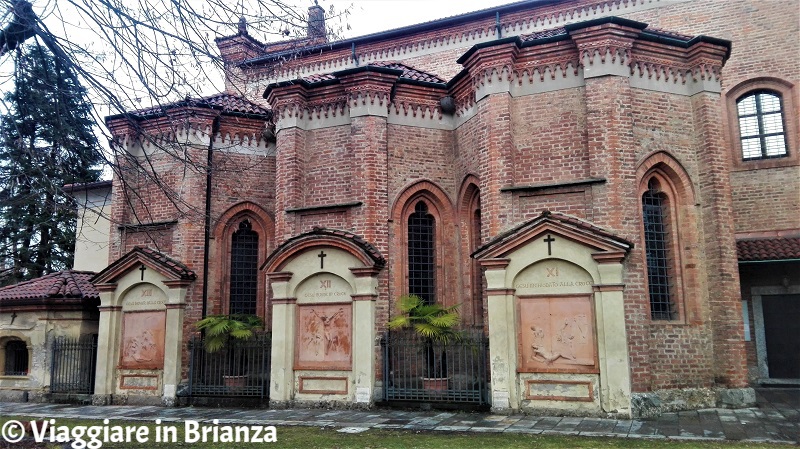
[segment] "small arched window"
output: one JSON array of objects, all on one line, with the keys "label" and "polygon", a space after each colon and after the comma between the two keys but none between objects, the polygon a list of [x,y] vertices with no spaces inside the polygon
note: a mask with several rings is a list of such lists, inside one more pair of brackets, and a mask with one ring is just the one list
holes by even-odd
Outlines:
[{"label": "small arched window", "polygon": [[678,318],[674,295],[674,283],[672,239],[672,225],[669,210],[669,198],[662,190],[657,179],[651,178],[648,182],[648,187],[642,196],[642,204],[648,288],[651,314],[651,320],[674,320]]},{"label": "small arched window", "polygon": [[258,244],[259,236],[252,228],[250,221],[245,219],[239,225],[238,229],[232,234],[231,243],[230,286],[230,301],[229,314],[255,314],[257,310],[258,272]]},{"label": "small arched window", "polygon": [[408,217],[408,293],[419,296],[428,304],[436,303],[436,264],[435,241],[435,218],[428,212],[428,208],[424,201],[420,201],[416,204],[414,212]]},{"label": "small arched window", "polygon": [[761,90],[748,93],[740,97],[736,102],[743,161],[750,160],[784,157],[788,155],[787,140],[784,123],[785,121],[782,97],[779,93],[768,90]]},{"label": "small arched window", "polygon": [[4,350],[5,361],[4,366],[4,375],[13,376],[25,376],[28,374],[29,364],[29,360],[28,351],[26,343],[20,340],[10,340],[6,342]]}]

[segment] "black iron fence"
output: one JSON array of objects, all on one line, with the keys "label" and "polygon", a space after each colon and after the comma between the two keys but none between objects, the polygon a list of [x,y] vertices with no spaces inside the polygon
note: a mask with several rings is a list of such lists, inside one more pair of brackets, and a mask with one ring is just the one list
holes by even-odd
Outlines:
[{"label": "black iron fence", "polygon": [[206,351],[201,337],[193,337],[189,342],[190,357],[188,395],[195,397],[207,396],[226,397],[257,397],[263,399],[268,399],[270,372],[271,350],[271,334],[259,334],[254,338],[245,341],[233,340],[220,350],[211,354]]},{"label": "black iron fence", "polygon": [[488,338],[480,332],[467,332],[459,341],[450,341],[446,344],[429,340],[409,331],[393,331],[385,333],[381,341],[383,357],[383,401],[411,401],[482,404],[488,403],[487,392],[487,368]]},{"label": "black iron fence", "polygon": [[86,335],[79,338],[57,337],[52,341],[52,359],[50,375],[50,393],[85,394],[93,394],[95,380],[97,351],[97,335]]}]

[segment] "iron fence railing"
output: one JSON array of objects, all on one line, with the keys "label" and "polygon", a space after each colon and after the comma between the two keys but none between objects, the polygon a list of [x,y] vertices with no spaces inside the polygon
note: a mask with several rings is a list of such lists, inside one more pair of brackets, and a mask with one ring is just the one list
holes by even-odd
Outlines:
[{"label": "iron fence railing", "polygon": [[383,358],[383,401],[413,401],[482,404],[488,403],[487,390],[487,368],[488,338],[480,332],[466,332],[459,341],[450,340],[447,344],[432,341],[409,331],[391,331],[383,335],[381,342]]},{"label": "iron fence railing", "polygon": [[271,334],[259,334],[254,338],[244,341],[233,340],[222,349],[211,354],[205,350],[202,338],[197,336],[189,340],[190,359],[188,392],[189,396],[248,397],[268,398],[271,354]]},{"label": "iron fence railing", "polygon": [[50,368],[50,393],[93,394],[95,379],[97,351],[97,335],[86,335],[79,338],[69,338],[64,336],[56,337],[52,343],[52,362]]}]

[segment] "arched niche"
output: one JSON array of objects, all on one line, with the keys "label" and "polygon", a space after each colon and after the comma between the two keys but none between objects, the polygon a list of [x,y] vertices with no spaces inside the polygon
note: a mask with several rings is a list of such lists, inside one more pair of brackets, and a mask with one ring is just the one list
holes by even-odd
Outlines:
[{"label": "arched niche", "polygon": [[353,289],[350,283],[340,276],[332,273],[320,272],[306,278],[299,284],[295,290],[294,297],[297,297],[297,305],[320,303],[349,303],[352,299],[351,297]]},{"label": "arched niche", "polygon": [[553,294],[589,294],[593,292],[592,286],[595,282],[589,272],[578,265],[562,259],[553,258],[539,261],[528,266],[515,275],[512,285],[516,292],[517,296],[523,296]]}]

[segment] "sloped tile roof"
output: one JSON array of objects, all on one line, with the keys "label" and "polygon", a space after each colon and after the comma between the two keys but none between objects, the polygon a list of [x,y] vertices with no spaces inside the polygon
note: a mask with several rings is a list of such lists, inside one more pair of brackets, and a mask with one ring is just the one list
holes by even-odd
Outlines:
[{"label": "sloped tile roof", "polygon": [[150,248],[136,246],[133,251],[138,251],[146,255],[155,261],[174,272],[181,279],[192,280],[196,279],[196,273],[185,265],[157,251]]},{"label": "sloped tile roof", "polygon": [[99,292],[89,281],[96,273],[88,271],[67,270],[50,274],[31,280],[0,288],[0,302],[9,302],[17,300],[50,299],[99,299]]},{"label": "sloped tile roof", "polygon": [[561,223],[570,227],[577,228],[603,238],[610,240],[627,251],[634,247],[634,244],[616,235],[610,231],[599,227],[585,220],[569,215],[544,210],[538,217],[532,219],[502,233],[473,252],[470,256],[474,257],[491,248],[502,244],[524,230],[532,228],[545,221]]},{"label": "sloped tile roof", "polygon": [[167,110],[184,107],[193,107],[215,109],[227,114],[236,113],[241,114],[269,116],[272,113],[267,109],[257,104],[238,96],[225,93],[220,93],[215,95],[199,98],[187,98],[183,100],[154,107],[129,112],[128,114],[140,117],[158,116],[165,114]]},{"label": "sloped tile roof", "polygon": [[[560,36],[566,36],[568,33],[565,27],[554,28],[518,36],[524,42]],[[683,34],[648,26],[644,31],[652,35],[685,41],[692,40],[693,36]]]},{"label": "sloped tile roof", "polygon": [[775,260],[800,259],[800,237],[776,237],[774,238],[743,240],[737,241],[738,261],[760,261]]},{"label": "sloped tile roof", "polygon": [[385,266],[385,260],[379,251],[372,245],[360,236],[351,232],[337,229],[330,229],[318,227],[314,227],[312,231],[307,234],[322,235],[328,235],[340,237],[352,241],[361,248],[375,261],[378,266]]},{"label": "sloped tile roof", "polygon": [[686,41],[691,40],[694,36],[687,35],[668,30],[666,30],[650,26],[649,26],[644,30],[656,35],[673,38]]},{"label": "sloped tile roof", "polygon": [[565,27],[558,27],[552,29],[540,31],[529,34],[524,35],[520,35],[520,38],[523,42],[528,41],[547,38],[564,35],[568,35]]},{"label": "sloped tile roof", "polygon": [[123,275],[141,263],[150,263],[154,266],[166,276],[178,280],[186,280],[193,281],[197,277],[195,272],[182,263],[177,261],[162,253],[147,247],[135,246],[133,249],[112,263],[107,267],[92,277],[92,283],[99,284],[110,282],[114,282],[119,276]]},{"label": "sloped tile roof", "polygon": [[390,61],[377,61],[369,64],[372,66],[403,70],[403,74],[400,76],[403,78],[419,81],[435,83],[445,83],[447,82],[436,75],[422,71],[398,62]]},{"label": "sloped tile roof", "polygon": [[315,226],[311,231],[297,235],[287,240],[275,249],[267,258],[261,268],[268,266],[273,259],[299,242],[316,239],[323,237],[336,237],[351,241],[361,249],[374,263],[375,267],[385,267],[386,261],[381,252],[360,236],[351,232],[343,230],[326,228]]},{"label": "sloped tile roof", "polygon": [[335,79],[334,75],[329,73],[325,73],[323,74],[316,74],[303,78],[304,81],[311,83],[316,83]]},{"label": "sloped tile roof", "polygon": [[[401,70],[403,71],[401,78],[419,81],[444,84],[446,81],[434,74],[422,71],[401,63],[394,61],[376,61],[368,64],[367,66],[387,68]],[[305,81],[311,83],[315,83],[335,79],[333,74],[327,73],[329,74],[315,74],[302,79]]]}]

